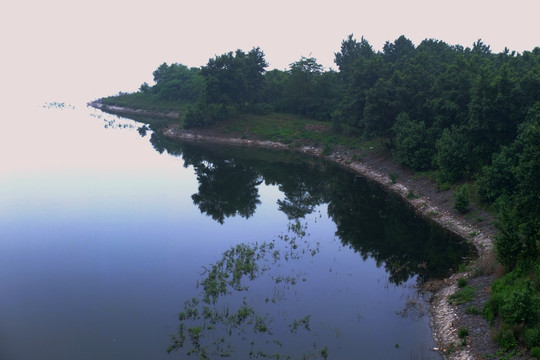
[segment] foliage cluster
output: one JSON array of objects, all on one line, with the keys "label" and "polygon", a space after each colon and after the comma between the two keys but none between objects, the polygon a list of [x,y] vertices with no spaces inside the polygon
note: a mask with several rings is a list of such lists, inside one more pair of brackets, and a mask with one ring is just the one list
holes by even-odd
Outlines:
[{"label": "foliage cluster", "polygon": [[538,293],[539,265],[538,261],[534,267],[521,262],[511,271],[494,282],[492,286],[492,295],[483,308],[483,316],[492,323],[497,316],[502,320],[502,324],[498,328],[494,338],[504,350],[510,350],[521,344],[530,349],[540,346],[540,297]]}]

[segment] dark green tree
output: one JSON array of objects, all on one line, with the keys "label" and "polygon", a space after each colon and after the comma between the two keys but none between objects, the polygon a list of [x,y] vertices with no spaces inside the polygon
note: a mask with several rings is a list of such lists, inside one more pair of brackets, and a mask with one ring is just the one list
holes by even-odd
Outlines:
[{"label": "dark green tree", "polygon": [[162,63],[153,73],[155,84],[152,88],[153,93],[157,95],[160,99],[172,100],[180,102],[193,102],[198,100],[202,94],[203,86],[203,81],[198,68],[189,68],[182,64],[176,64],[167,65],[167,63]]},{"label": "dark green tree", "polygon": [[393,127],[394,137],[394,155],[399,162],[415,170],[424,170],[430,168],[432,163],[432,158],[434,154],[434,146],[428,142],[428,134],[424,122],[418,122],[409,118],[408,114],[402,112],[397,118],[396,122]]},{"label": "dark green tree", "polygon": [[484,165],[491,159],[491,155],[498,150],[500,146],[509,144],[516,137],[517,126],[519,114],[511,109],[517,105],[512,98],[513,81],[509,79],[508,68],[505,64],[503,68],[495,72],[492,69],[484,67],[477,77],[471,90],[470,114],[467,126],[467,130],[470,140],[473,145],[471,149],[480,165]]},{"label": "dark green tree", "polygon": [[361,57],[369,57],[373,54],[373,50],[371,46],[366,39],[362,37],[360,42],[353,38],[353,34],[350,34],[347,39],[342,41],[340,52],[335,53],[335,58],[334,62],[338,67],[342,75],[346,77],[352,72],[356,61]]},{"label": "dark green tree", "polygon": [[442,134],[436,145],[437,152],[435,156],[434,160],[440,171],[440,177],[443,182],[455,182],[465,177],[469,172],[468,146],[467,139],[462,130],[456,127],[452,127],[451,129],[445,129]]},{"label": "dark green tree", "polygon": [[506,198],[501,200],[502,206],[498,216],[498,223],[497,225],[499,232],[495,238],[495,248],[498,261],[509,269],[513,268],[521,258],[524,250],[523,243],[523,238],[520,232],[520,222],[516,211],[512,209],[509,203],[504,203],[502,202],[510,200]]},{"label": "dark green tree", "polygon": [[259,100],[263,87],[264,75],[265,69],[268,65],[265,60],[263,52],[258,48],[254,48],[247,54],[238,49],[235,53],[231,52],[218,56],[209,60],[206,66],[202,68],[201,73],[205,81],[205,89],[206,103],[211,104],[218,104],[226,106],[233,106],[242,111],[249,104]]},{"label": "dark green tree", "polygon": [[284,94],[284,90],[287,84],[289,73],[285,71],[275,69],[264,73],[264,79],[262,93],[261,97],[263,102],[272,106],[274,110],[280,112],[285,110]]},{"label": "dark green tree", "polygon": [[383,48],[383,52],[384,60],[389,63],[396,69],[402,69],[404,64],[415,54],[415,47],[413,43],[408,39],[402,35],[393,42],[395,43],[386,42]]},{"label": "dark green tree", "polygon": [[518,164],[516,168],[516,175],[518,182],[516,200],[516,206],[518,210],[522,224],[520,229],[525,238],[525,247],[528,256],[534,259],[538,253],[538,245],[540,242],[540,101],[530,109],[527,119],[520,127],[517,141],[523,149],[519,156]]},{"label": "dark green tree", "polygon": [[[381,55],[374,52],[370,44],[363,37],[360,43],[353,39],[351,34],[347,40],[342,43],[342,52],[336,53],[335,61],[340,69],[340,75],[343,81],[344,95],[342,100],[335,114],[337,121],[365,130],[368,126],[363,122],[366,118],[364,114],[366,103],[366,94],[376,83],[383,72],[384,66],[384,62]],[[377,129],[380,127],[374,124],[373,128]],[[371,121],[372,125],[377,121]]]},{"label": "dark green tree", "polygon": [[504,146],[499,153],[494,154],[491,164],[483,167],[480,173],[477,181],[478,189],[478,193],[483,200],[490,203],[494,202],[502,195],[511,196],[516,192],[517,180],[515,170],[518,161],[517,156],[518,154],[515,146]]},{"label": "dark green tree", "polygon": [[289,75],[287,83],[283,93],[286,109],[291,112],[306,116],[308,116],[312,114],[316,105],[315,95],[317,90],[318,81],[322,75],[323,66],[317,63],[316,59],[312,57],[308,58],[302,56],[300,60],[295,62],[290,65]]}]

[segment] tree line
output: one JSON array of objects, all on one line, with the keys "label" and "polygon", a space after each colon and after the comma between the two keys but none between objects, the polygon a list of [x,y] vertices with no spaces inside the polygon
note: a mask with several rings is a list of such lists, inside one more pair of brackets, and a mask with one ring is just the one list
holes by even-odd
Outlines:
[{"label": "tree line", "polygon": [[434,172],[438,185],[472,183],[475,196],[498,211],[499,233],[495,241],[497,258],[506,267],[506,275],[494,284],[492,298],[485,309],[487,318],[501,317],[505,324],[498,332],[500,345],[511,347],[523,344],[540,352],[540,261],[539,257],[540,227],[540,47],[521,53],[508,51],[494,53],[480,39],[469,48],[428,38],[416,46],[404,36],[384,45],[382,51],[375,51],[365,38],[358,40],[349,35],[334,56],[338,71],[326,70],[312,57],[302,57],[286,70],[267,70],[268,64],[261,48],[254,48],[248,52],[238,50],[212,58],[202,68],[190,68],[181,64],[163,64],[153,73],[155,85],[142,84],[139,94],[186,104],[184,127],[193,127],[210,125],[241,113],[266,114],[276,112],[296,114],[331,123],[334,131],[367,139],[382,138],[398,162],[416,171]]}]

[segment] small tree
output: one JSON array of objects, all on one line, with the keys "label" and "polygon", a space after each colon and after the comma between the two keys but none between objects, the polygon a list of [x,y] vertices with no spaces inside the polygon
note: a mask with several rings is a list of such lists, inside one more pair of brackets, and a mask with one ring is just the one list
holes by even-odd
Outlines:
[{"label": "small tree", "polygon": [[499,213],[497,225],[499,232],[495,239],[495,245],[497,258],[501,263],[509,268],[513,268],[518,260],[523,250],[523,246],[519,229],[519,220],[516,212],[512,209],[503,206]]},{"label": "small tree", "polygon": [[469,172],[467,153],[468,149],[465,134],[458,128],[453,127],[450,129],[445,129],[437,143],[437,153],[435,156],[435,162],[438,166],[440,171],[441,181],[455,182],[464,177]]},{"label": "small tree", "polygon": [[454,194],[454,208],[460,212],[463,213],[467,212],[469,209],[470,203],[469,194],[469,190],[467,185],[462,185],[464,186],[459,187]]},{"label": "small tree", "polygon": [[139,90],[140,92],[147,93],[149,92],[151,88],[149,84],[146,82],[145,82],[140,86]]},{"label": "small tree", "polygon": [[396,157],[399,162],[410,167],[414,170],[423,170],[427,169],[431,166],[433,153],[427,139],[427,131],[424,122],[420,122],[410,119],[407,113],[400,113],[397,118],[396,122],[392,128],[395,134],[394,139],[395,148],[394,152]]}]

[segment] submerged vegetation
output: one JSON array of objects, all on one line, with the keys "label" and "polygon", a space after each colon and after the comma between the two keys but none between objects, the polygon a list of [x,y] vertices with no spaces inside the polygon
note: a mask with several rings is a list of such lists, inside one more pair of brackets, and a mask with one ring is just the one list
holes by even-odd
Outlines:
[{"label": "submerged vegetation", "polygon": [[[489,320],[498,319],[495,339],[505,348],[524,346],[537,353],[540,346],[540,276],[539,272],[540,208],[540,47],[521,53],[506,51],[495,53],[479,39],[470,49],[428,38],[416,46],[404,36],[388,43],[377,53],[364,37],[359,42],[351,34],[343,41],[334,59],[339,71],[326,70],[312,57],[304,57],[291,64],[289,70],[268,70],[263,51],[257,47],[246,53],[240,50],[217,56],[200,68],[189,68],[180,64],[163,64],[153,73],[155,85],[143,84],[139,92],[102,99],[103,104],[164,111],[176,110],[177,120],[157,123],[154,128],[176,125],[186,128],[210,126],[242,136],[255,136],[291,144],[306,142],[323,147],[328,155],[336,144],[354,147],[373,140],[391,152],[395,160],[413,170],[429,173],[440,187],[457,189],[454,206],[459,212],[467,212],[472,199],[498,214],[498,233],[495,244],[497,258],[505,268],[505,274],[493,284],[491,299],[482,312]],[[204,178],[209,169],[200,169],[200,177]],[[241,210],[247,215],[250,208]]]},{"label": "submerged vegetation", "polygon": [[[181,351],[188,356],[192,355],[202,359],[226,357],[290,359],[298,358],[299,354],[284,354],[282,347],[284,342],[297,341],[293,336],[302,331],[310,332],[310,313],[301,318],[276,318],[275,313],[280,311],[279,303],[294,292],[292,288],[300,281],[306,282],[305,274],[285,266],[285,262],[299,261],[306,256],[315,256],[318,252],[318,244],[311,244],[305,237],[306,226],[297,221],[290,224],[288,233],[281,235],[269,242],[248,244],[244,243],[234,246],[225,252],[215,264],[205,268],[197,287],[201,288],[199,297],[195,297],[185,302],[184,308],[178,315],[180,323],[177,333],[172,335],[168,352]],[[313,351],[306,353],[300,348],[300,355],[304,358],[327,358],[328,348],[314,344]],[[265,290],[249,296],[247,291],[251,285],[256,286],[256,282],[265,282]]]}]

